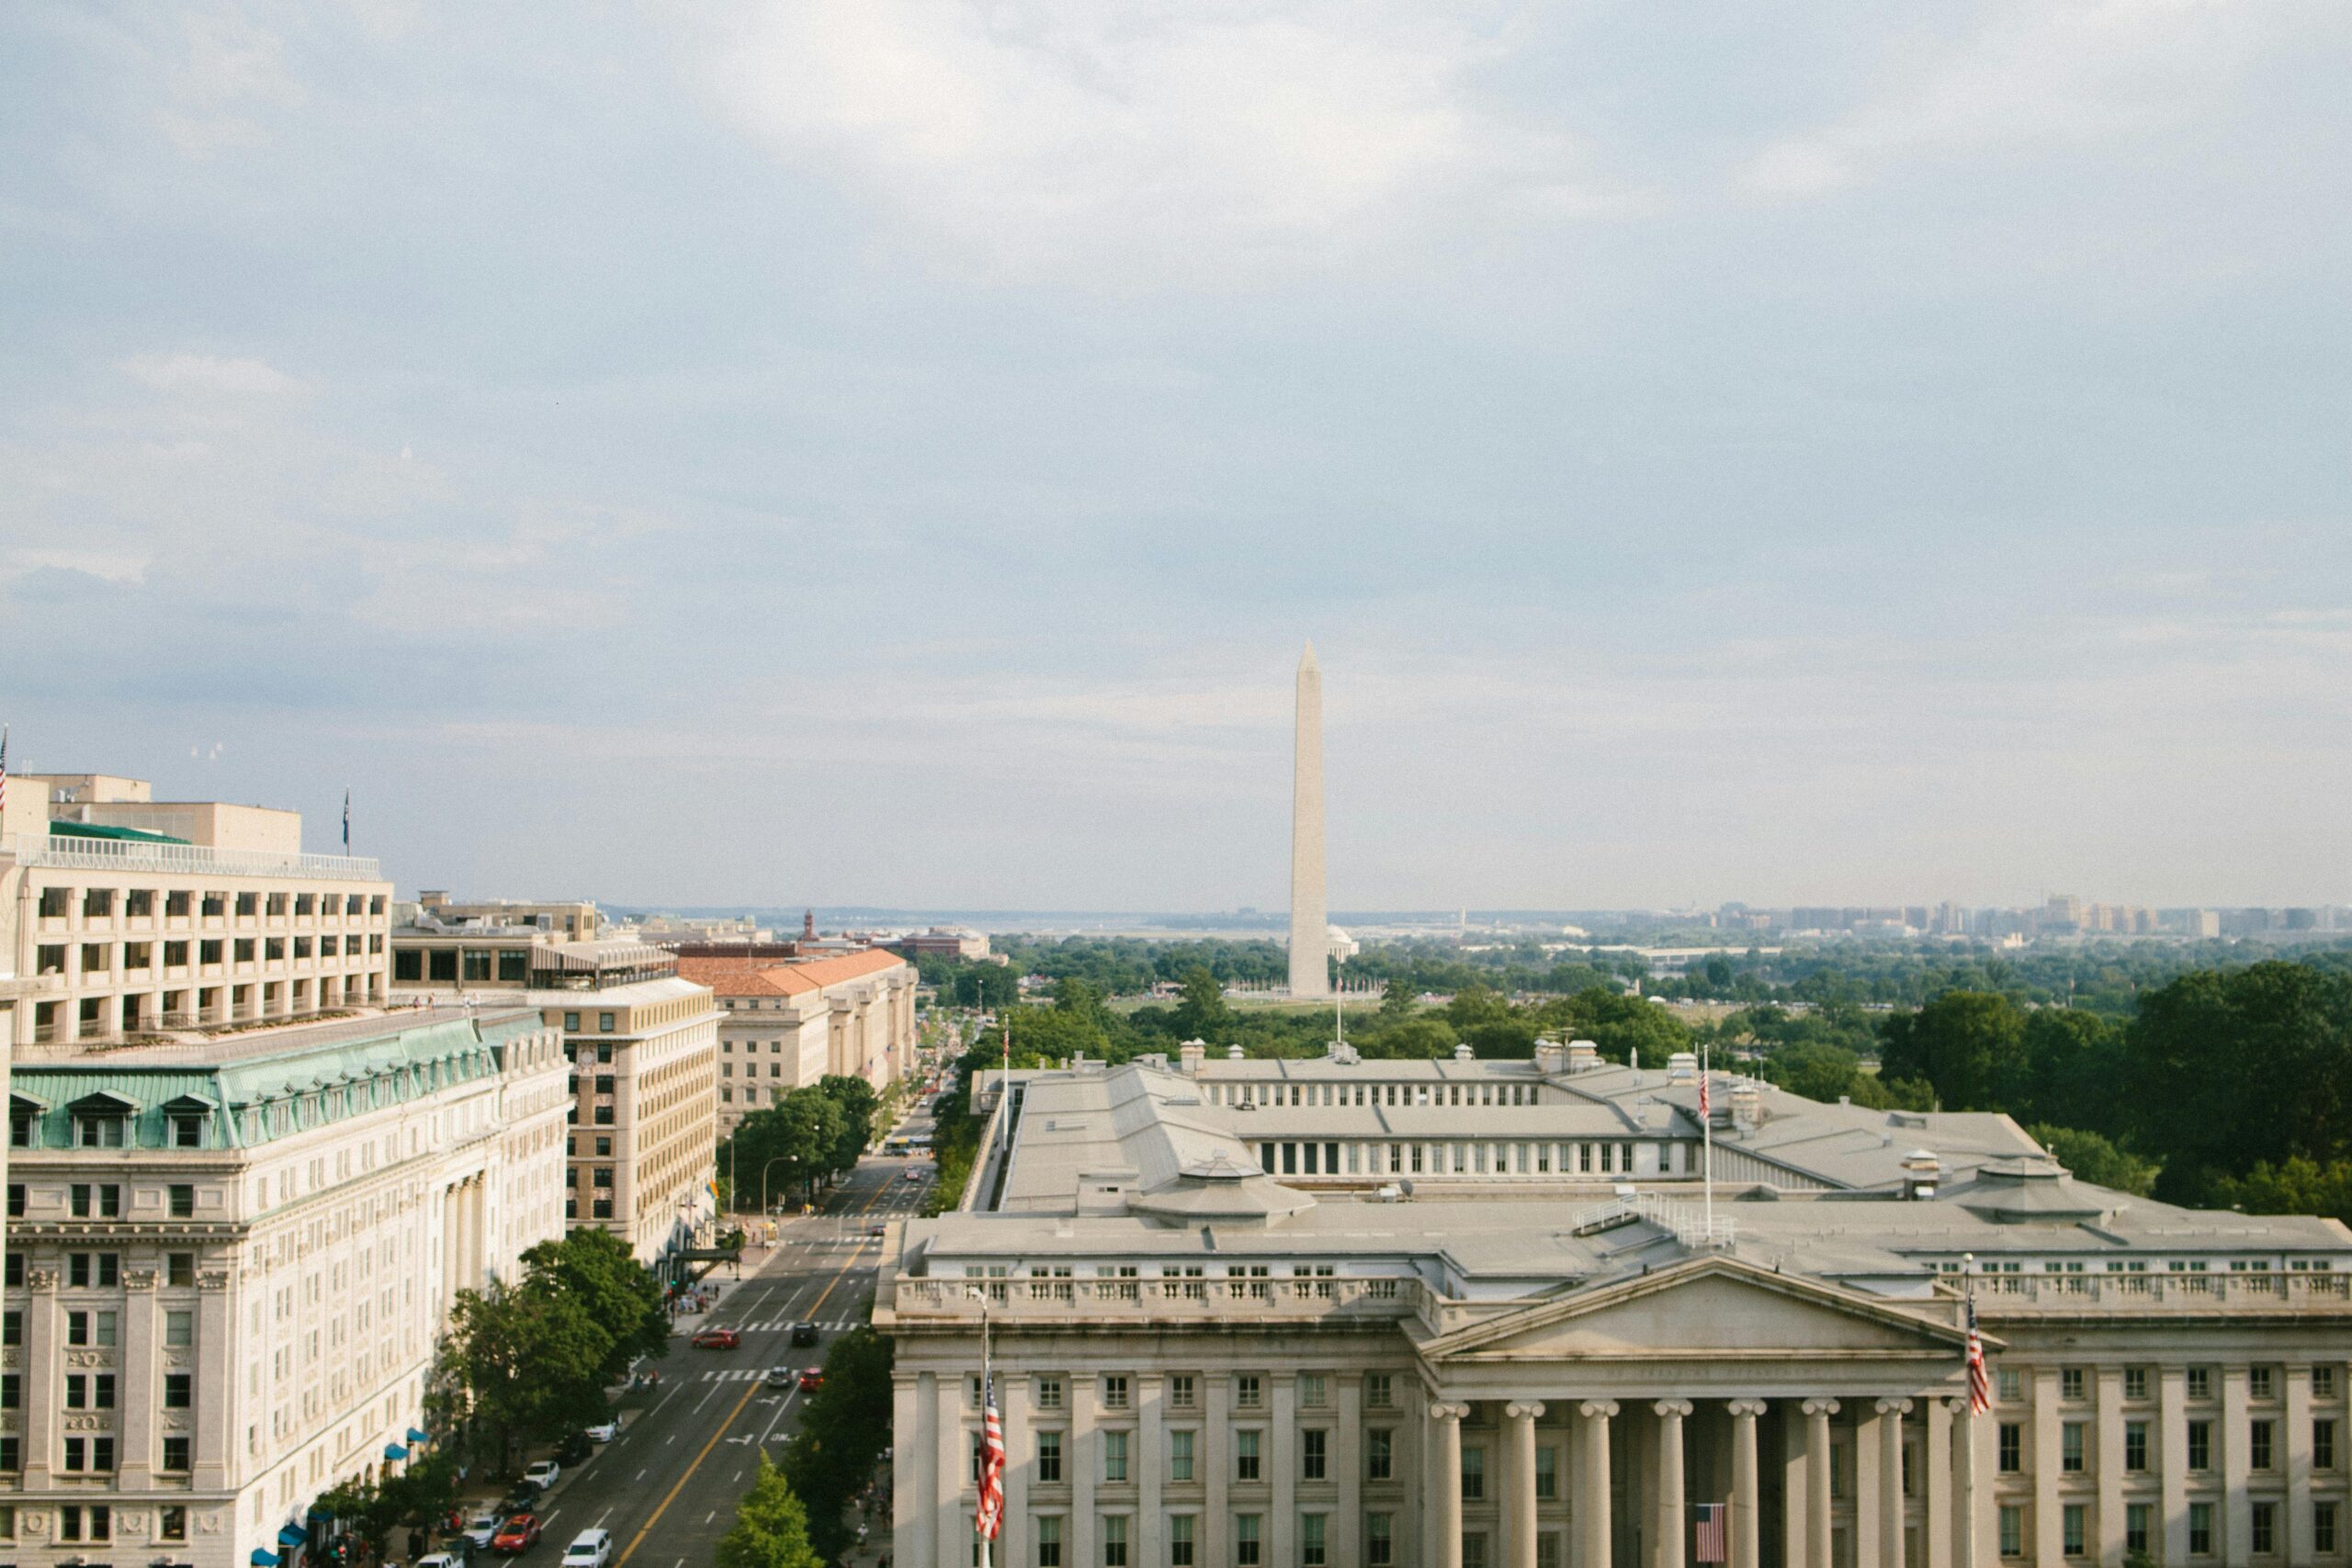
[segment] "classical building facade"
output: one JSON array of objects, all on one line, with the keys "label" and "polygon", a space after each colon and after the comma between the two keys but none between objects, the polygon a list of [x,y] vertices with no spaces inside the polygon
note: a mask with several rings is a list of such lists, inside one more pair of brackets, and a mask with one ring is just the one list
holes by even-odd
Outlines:
[{"label": "classical building facade", "polygon": [[[1083,1062],[987,1085],[988,1148],[956,1213],[893,1227],[875,1319],[896,1337],[895,1560],[905,1568],[970,1563],[984,1323],[1010,1450],[1000,1564],[1349,1568],[1681,1568],[1701,1559],[1701,1506],[1718,1506],[1729,1562],[1779,1568],[1947,1568],[1973,1564],[2298,1564],[2345,1561],[2352,1235],[2332,1220],[2190,1212],[2078,1183],[2005,1116],[1893,1113],[1815,1103],[1717,1074],[1709,1086],[1712,1152],[1701,1136],[1696,1066],[1611,1066],[1584,1047],[1547,1044],[1533,1062],[1233,1061],[1193,1049],[1112,1069]],[[1970,1414],[1963,1358],[1973,1299],[1992,1362],[1992,1408]]]},{"label": "classical building facade", "polygon": [[215,1024],[285,1021],[385,1001],[390,886],[371,859],[303,853],[299,813],[212,802],[154,802],[147,782],[96,774],[28,774],[10,777],[0,828],[0,933],[16,976],[43,984],[13,1010],[11,1038],[17,1043],[123,1041]]},{"label": "classical building facade", "polygon": [[453,1292],[514,1274],[522,1250],[562,1235],[566,1065],[560,1037],[535,1011],[452,1007],[98,1050],[70,1044],[18,1046],[9,1097],[8,1244],[0,1337],[0,1540],[18,1564],[126,1561],[223,1568],[277,1562],[281,1530],[300,1536],[308,1503],[324,1490],[397,1461],[421,1433],[425,1378]]},{"label": "classical building facade", "polygon": [[392,995],[403,1001],[531,1007],[561,1033],[572,1063],[567,1219],[574,1226],[604,1228],[623,1238],[639,1259],[652,1265],[690,1247],[714,1218],[718,1011],[708,988],[680,976],[677,956],[664,949],[628,940],[564,941],[548,925],[505,923],[492,904],[492,915],[440,918],[427,910],[392,933]]},{"label": "classical building facade", "polygon": [[879,1089],[905,1073],[913,1062],[916,975],[912,965],[890,952],[873,950],[842,955],[797,960],[718,955],[680,957],[681,975],[713,990],[719,1007],[718,1115],[722,1138],[746,1115],[829,1075],[859,1077]]}]

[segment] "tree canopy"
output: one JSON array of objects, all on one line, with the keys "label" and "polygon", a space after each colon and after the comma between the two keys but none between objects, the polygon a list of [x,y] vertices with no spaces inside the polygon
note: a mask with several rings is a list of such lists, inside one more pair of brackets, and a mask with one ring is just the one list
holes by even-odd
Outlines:
[{"label": "tree canopy", "polygon": [[762,1451],[753,1483],[739,1502],[733,1524],[714,1546],[716,1568],[823,1568],[827,1559],[812,1545],[807,1514],[784,1472]]}]

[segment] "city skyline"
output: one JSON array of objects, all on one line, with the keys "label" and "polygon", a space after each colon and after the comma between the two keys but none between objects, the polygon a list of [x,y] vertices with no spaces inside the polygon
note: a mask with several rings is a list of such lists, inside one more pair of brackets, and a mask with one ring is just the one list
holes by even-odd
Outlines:
[{"label": "city skyline", "polygon": [[[18,765],[122,768],[193,795],[286,801],[327,824],[351,786],[361,844],[421,885],[587,887],[628,901],[811,899],[1061,907],[1281,905],[1288,702],[1275,672],[1306,637],[1349,676],[1327,706],[1330,897],[1344,908],[2019,900],[2068,887],[2148,905],[2325,904],[2352,889],[2333,784],[2352,763],[2352,540],[2340,446],[2352,134],[2335,89],[2352,17],[2300,8],[1977,8],[1936,26],[1824,6],[1707,21],[1673,49],[1607,13],[1431,18],[1414,7],[1157,10],[1129,25],[1040,4],[998,29],[967,8],[741,6],[724,28],[665,9],[500,22],[423,5],[332,13],[264,5],[146,6],[99,24],[37,6],[1,15],[0,218],[0,653]],[[646,796],[698,832],[645,833]]]}]

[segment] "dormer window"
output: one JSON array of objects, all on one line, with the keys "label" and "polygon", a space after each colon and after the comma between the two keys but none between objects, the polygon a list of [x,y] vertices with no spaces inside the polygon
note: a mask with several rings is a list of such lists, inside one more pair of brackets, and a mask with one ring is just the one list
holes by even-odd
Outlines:
[{"label": "dormer window", "polygon": [[80,1099],[71,1106],[74,1146],[84,1148],[122,1148],[130,1145],[130,1119],[136,1109],[132,1102],[119,1095],[103,1090]]},{"label": "dormer window", "polygon": [[47,1108],[38,1102],[19,1095],[11,1095],[10,1100],[10,1146],[17,1148],[31,1148],[39,1146],[40,1118]]}]

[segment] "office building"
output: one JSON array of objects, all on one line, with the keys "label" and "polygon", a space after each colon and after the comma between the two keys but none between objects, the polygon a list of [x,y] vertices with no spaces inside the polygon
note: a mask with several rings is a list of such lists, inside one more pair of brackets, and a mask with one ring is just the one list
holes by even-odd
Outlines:
[{"label": "office building", "polygon": [[390,886],[372,859],[303,852],[300,813],[214,802],[155,802],[147,782],[100,774],[25,774],[9,778],[0,824],[0,938],[17,978],[40,982],[9,1013],[17,1043],[125,1042],[185,1030],[299,1019],[385,1001]]},{"label": "office building", "polygon": [[682,977],[674,953],[628,940],[561,941],[552,925],[506,923],[502,916],[515,906],[495,904],[428,908],[391,935],[394,998],[439,1004],[528,1005],[561,1032],[573,1065],[568,1219],[573,1225],[604,1228],[623,1238],[640,1260],[655,1265],[692,1246],[716,1215],[709,1184],[715,1170],[718,1011],[708,988]]},{"label": "office building", "polygon": [[446,890],[421,890],[416,913],[445,924],[480,923],[513,927],[534,927],[560,941],[594,941],[605,934],[606,923],[593,900],[536,900],[503,899],[455,901]]},{"label": "office building", "polygon": [[906,959],[878,949],[842,955],[783,962],[765,957],[681,956],[680,975],[713,991],[718,1006],[718,1119],[722,1139],[751,1111],[763,1109],[830,1074],[861,1077],[879,1089],[904,1074],[913,1062],[915,971]]},{"label": "office building", "polygon": [[[1964,1563],[2324,1564],[2346,1554],[2352,1233],[2333,1220],[2188,1211],[2078,1182],[2004,1115],[1900,1113],[1815,1103],[1718,1073],[1709,1084],[1712,1155],[1702,1138],[1696,1065],[1611,1066],[1585,1045],[1545,1044],[1532,1061],[1235,1061],[1197,1048],[1112,1068],[1082,1062],[984,1085],[987,1144],[957,1211],[893,1225],[874,1315],[894,1337],[894,1561],[902,1568],[968,1564],[985,1322],[1009,1454],[998,1562],[1395,1568],[1679,1568],[1700,1560],[1697,1506],[1720,1506],[1728,1560],[1743,1568],[1952,1568]],[[1987,1337],[1990,1410],[1971,1415],[1964,1359],[1972,1295]]]},{"label": "office building", "polygon": [[20,1043],[9,1094],[8,1241],[0,1351],[0,1542],[17,1564],[140,1563],[233,1568],[277,1562],[321,1492],[396,1464],[424,1431],[425,1382],[453,1293],[515,1274],[522,1251],[562,1234],[566,1066],[560,1038],[531,1010],[445,1009],[246,1030],[213,1038],[114,1045]]}]

